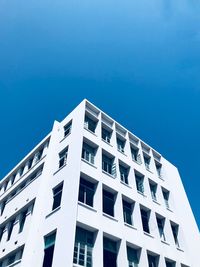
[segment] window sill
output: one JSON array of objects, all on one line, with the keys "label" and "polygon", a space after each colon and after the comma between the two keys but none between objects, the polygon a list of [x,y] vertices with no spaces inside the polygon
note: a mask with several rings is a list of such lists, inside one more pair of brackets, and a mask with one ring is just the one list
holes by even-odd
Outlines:
[{"label": "window sill", "polygon": [[71,133],[72,132],[69,133],[60,140],[60,143],[66,139]]},{"label": "window sill", "polygon": [[51,215],[55,213],[62,208],[61,207],[60,205],[59,207],[58,207],[53,210],[47,215],[46,216],[45,218],[47,218],[51,216]]},{"label": "window sill", "polygon": [[184,252],[184,250],[179,247],[176,246],[176,249],[179,251]]},{"label": "window sill", "polygon": [[102,138],[101,140],[105,143],[112,147],[114,146],[112,145],[108,142]]},{"label": "window sill", "polygon": [[58,172],[64,168],[67,164],[65,163],[64,165],[60,167],[57,171],[52,174],[54,175],[58,173]]},{"label": "window sill", "polygon": [[128,184],[120,180],[120,183],[131,189],[133,188]]},{"label": "window sill", "polygon": [[158,205],[161,205],[157,200],[153,199],[151,200]]},{"label": "window sill", "polygon": [[114,217],[108,214],[104,213],[103,212],[103,216],[104,216],[116,222],[118,222],[118,220]]},{"label": "window sill", "polygon": [[96,169],[98,168],[93,164],[83,158],[81,158],[82,161],[95,168]]},{"label": "window sill", "polygon": [[164,240],[161,240],[161,242],[169,246],[170,246],[170,244]]},{"label": "window sill", "polygon": [[152,174],[154,173],[149,169],[150,168],[145,167],[147,171],[151,173]]},{"label": "window sill", "polygon": [[103,170],[102,169],[102,173],[103,173],[114,179],[116,178],[116,177],[109,173]]},{"label": "window sill", "polygon": [[86,204],[82,202],[78,201],[78,205],[82,206],[92,211],[97,212],[97,210],[93,208],[93,207]]},{"label": "window sill", "polygon": [[165,181],[165,180],[162,176],[158,175],[158,178],[163,181]]},{"label": "window sill", "polygon": [[135,230],[137,230],[137,228],[132,225],[125,222],[124,223],[125,226]]},{"label": "window sill", "polygon": [[118,152],[119,152],[123,155],[127,157],[127,155],[122,151],[118,149],[117,148]]},{"label": "window sill", "polygon": [[143,196],[143,197],[147,197],[145,194],[137,190],[137,193]]},{"label": "window sill", "polygon": [[13,267],[20,263],[21,262],[21,258],[20,260],[18,260],[13,263],[9,265],[6,266],[8,267]]},{"label": "window sill", "polygon": [[139,165],[143,164],[141,163],[143,162],[136,161],[136,160],[132,158],[133,159],[131,160]]},{"label": "window sill", "polygon": [[85,127],[83,128],[92,134],[97,137],[97,134],[94,132]]},{"label": "window sill", "polygon": [[143,231],[143,233],[147,236],[152,237],[150,238],[154,238],[155,237],[150,234],[150,233]]},{"label": "window sill", "polygon": [[173,212],[173,210],[171,210],[171,209],[166,207],[167,210],[171,212]]}]

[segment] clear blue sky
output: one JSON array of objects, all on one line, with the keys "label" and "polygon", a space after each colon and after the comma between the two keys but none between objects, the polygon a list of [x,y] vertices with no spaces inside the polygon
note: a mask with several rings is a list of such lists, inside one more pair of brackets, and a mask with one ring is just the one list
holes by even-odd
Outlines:
[{"label": "clear blue sky", "polygon": [[200,224],[200,177],[199,173],[200,149],[200,2],[196,0],[100,0],[39,0],[1,0],[0,5],[0,117],[1,121],[0,142],[0,177],[2,177],[46,135],[50,131],[54,119],[62,120],[83,98],[87,98],[102,109],[161,153],[178,167],[199,226]]}]

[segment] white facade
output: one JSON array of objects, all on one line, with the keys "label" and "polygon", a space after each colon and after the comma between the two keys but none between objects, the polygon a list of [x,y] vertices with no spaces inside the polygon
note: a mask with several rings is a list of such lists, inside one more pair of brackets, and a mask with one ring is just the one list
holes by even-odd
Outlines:
[{"label": "white facade", "polygon": [[35,267],[68,267],[72,266],[115,267],[135,266],[144,267],[198,267],[200,263],[200,242],[198,229],[177,169],[157,152],[86,100],[84,100],[61,122],[55,121],[52,132],[20,162],[5,178],[0,181],[0,266]]}]

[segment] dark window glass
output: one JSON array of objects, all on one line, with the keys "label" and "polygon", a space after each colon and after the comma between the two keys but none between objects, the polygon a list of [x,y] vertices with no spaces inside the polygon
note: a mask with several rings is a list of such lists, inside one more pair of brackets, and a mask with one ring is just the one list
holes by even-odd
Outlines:
[{"label": "dark window glass", "polygon": [[62,183],[61,185],[60,185],[53,189],[53,205],[52,210],[53,210],[60,206],[61,202],[62,193],[63,185]]},{"label": "dark window glass", "polygon": [[123,210],[124,222],[128,223],[128,224],[132,225],[132,204],[127,202],[128,201],[123,200]]},{"label": "dark window glass", "polygon": [[104,237],[103,244],[103,267],[117,267],[117,246],[116,242],[113,241],[109,239]]},{"label": "dark window glass", "polygon": [[150,233],[149,224],[149,216],[148,211],[141,209],[141,214],[142,224],[144,232]]},{"label": "dark window glass", "polygon": [[103,212],[111,216],[114,216],[114,202],[115,202],[114,198],[115,198],[113,194],[105,190],[103,190]]},{"label": "dark window glass", "polygon": [[56,233],[54,233],[46,237],[45,238],[45,247],[44,252],[43,267],[51,267],[52,265],[53,259],[54,247],[55,243]]},{"label": "dark window glass", "polygon": [[78,200],[81,202],[93,207],[94,190],[94,184],[82,178],[80,178],[79,192],[79,196]]}]

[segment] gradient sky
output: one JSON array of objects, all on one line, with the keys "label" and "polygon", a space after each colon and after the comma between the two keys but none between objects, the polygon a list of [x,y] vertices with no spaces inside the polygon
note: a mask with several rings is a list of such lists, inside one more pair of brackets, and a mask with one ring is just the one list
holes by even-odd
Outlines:
[{"label": "gradient sky", "polygon": [[196,0],[93,0],[39,0],[16,0],[0,0],[0,117],[1,121],[0,142],[0,177],[2,177],[44,137],[51,130],[54,120],[62,120],[83,98],[87,98],[158,151],[178,167],[193,210],[200,227],[200,177],[199,173],[200,149],[200,2]]}]

